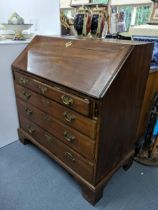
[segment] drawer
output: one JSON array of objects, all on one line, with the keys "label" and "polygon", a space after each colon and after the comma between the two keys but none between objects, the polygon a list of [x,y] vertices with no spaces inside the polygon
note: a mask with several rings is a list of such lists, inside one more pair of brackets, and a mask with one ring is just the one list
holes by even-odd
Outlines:
[{"label": "drawer", "polygon": [[61,122],[79,131],[93,139],[95,139],[96,131],[96,121],[79,114],[64,106],[60,105],[60,104],[55,102],[28,89],[18,85],[15,85],[17,98],[18,97],[22,99],[26,102],[31,104],[37,107],[43,111],[48,113],[52,116],[54,117]]},{"label": "drawer", "polygon": [[25,87],[27,87],[45,96],[58,102],[59,103],[64,105],[70,108],[87,116],[89,116],[91,111],[91,105],[92,105],[89,100],[90,99],[85,99],[74,95],[66,92],[56,87],[53,87],[51,86],[29,77],[14,71],[15,75],[15,79],[17,83]]},{"label": "drawer", "polygon": [[90,182],[92,182],[93,172],[94,165],[90,162],[85,159],[77,153],[64,144],[58,140],[53,136],[49,133],[30,121],[22,117],[20,119],[21,128],[23,129],[33,137],[38,143],[51,152],[60,160],[69,167],[76,172],[85,179]]},{"label": "drawer", "polygon": [[72,129],[56,120],[52,117],[45,113],[41,111],[35,107],[20,100],[17,100],[18,104],[19,112],[20,110],[19,116],[23,115],[24,117],[29,119],[40,126],[41,127],[45,129],[64,143],[81,154],[85,157],[92,161],[94,160],[94,154],[95,142],[90,139],[86,136],[80,133],[73,129]]}]

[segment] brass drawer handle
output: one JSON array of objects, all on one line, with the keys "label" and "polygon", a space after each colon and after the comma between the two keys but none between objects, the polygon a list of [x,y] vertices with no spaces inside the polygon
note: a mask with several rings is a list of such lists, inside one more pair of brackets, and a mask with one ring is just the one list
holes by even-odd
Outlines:
[{"label": "brass drawer handle", "polygon": [[73,99],[70,97],[66,95],[62,95],[61,97],[63,104],[67,105],[68,106],[72,106],[73,104]]},{"label": "brass drawer handle", "polygon": [[67,122],[71,123],[75,120],[75,116],[74,115],[70,115],[72,114],[66,111],[64,113],[64,117]]},{"label": "brass drawer handle", "polygon": [[32,110],[27,107],[25,109],[26,114],[29,116],[33,114],[33,110]]},{"label": "brass drawer handle", "polygon": [[67,159],[68,161],[75,162],[75,157],[69,152],[65,152],[64,156],[66,160]]},{"label": "brass drawer handle", "polygon": [[24,99],[27,100],[31,97],[31,93],[29,92],[24,91],[23,94]]},{"label": "brass drawer handle", "polygon": [[23,77],[20,77],[18,82],[20,83],[18,84],[25,85],[27,83],[28,83],[29,80]]},{"label": "brass drawer handle", "polygon": [[52,136],[50,134],[46,133],[45,132],[45,136],[48,142],[51,143],[52,143]]},{"label": "brass drawer handle", "polygon": [[42,114],[43,120],[47,122],[52,122],[52,117],[47,114],[43,113]]},{"label": "brass drawer handle", "polygon": [[64,131],[64,137],[67,141],[72,143],[75,139],[75,135],[74,137],[70,132],[66,131]]},{"label": "brass drawer handle", "polygon": [[47,99],[43,98],[42,101],[45,106],[49,106],[53,103],[48,99]]},{"label": "brass drawer handle", "polygon": [[42,94],[45,94],[48,90],[49,89],[45,86],[39,85],[39,88]]},{"label": "brass drawer handle", "polygon": [[32,134],[36,131],[35,130],[33,127],[29,126],[28,125],[27,131],[31,134]]}]

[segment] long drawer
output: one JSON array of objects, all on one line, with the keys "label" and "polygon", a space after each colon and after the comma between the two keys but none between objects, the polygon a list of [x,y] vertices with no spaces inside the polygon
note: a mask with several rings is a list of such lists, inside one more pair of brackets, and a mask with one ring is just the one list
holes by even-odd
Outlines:
[{"label": "long drawer", "polygon": [[34,79],[15,71],[15,79],[17,83],[25,87],[27,87],[47,97],[56,101],[61,104],[66,106],[70,108],[87,116],[89,116],[91,111],[92,104],[89,99],[83,98],[77,96],[66,92],[56,87],[53,87],[51,86]]},{"label": "long drawer", "polygon": [[18,85],[15,85],[17,98],[18,97],[22,99],[26,102],[28,102],[32,104],[42,110],[48,113],[63,123],[66,124],[71,127],[74,128],[79,131],[93,139],[95,139],[96,133],[96,121],[86,117],[73,111],[70,109],[55,102],[28,89]]},{"label": "long drawer", "polygon": [[41,127],[45,129],[53,135],[72,148],[81,154],[85,157],[92,161],[94,160],[94,154],[95,142],[88,138],[87,136],[83,135],[77,131],[63,124],[56,120],[52,117],[44,112],[41,111],[37,108],[29,104],[27,104],[23,101],[19,99],[17,102],[18,107],[19,111],[19,116],[23,116],[27,118],[37,124]]},{"label": "long drawer", "polygon": [[43,146],[55,155],[59,159],[65,164],[80,175],[85,179],[90,182],[92,181],[93,175],[93,171],[94,165],[90,162],[85,159],[77,153],[64,144],[58,140],[56,138],[46,131],[27,119],[21,116],[20,117],[20,124],[22,129],[34,138],[37,142]]}]

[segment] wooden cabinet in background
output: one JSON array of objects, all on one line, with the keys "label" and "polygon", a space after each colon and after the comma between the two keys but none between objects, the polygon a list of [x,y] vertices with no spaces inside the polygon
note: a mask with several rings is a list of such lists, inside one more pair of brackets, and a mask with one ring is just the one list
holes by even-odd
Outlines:
[{"label": "wooden cabinet in background", "polygon": [[13,72],[17,104],[20,124],[19,135],[20,141],[24,143],[31,141],[56,161],[79,181],[84,196],[90,203],[94,204],[101,198],[104,186],[117,169],[122,166],[127,164],[134,154],[138,122],[140,112],[148,74],[152,51],[152,44],[146,43],[139,43],[120,41],[80,40],[36,36],[24,51],[19,56],[13,64]]},{"label": "wooden cabinet in background", "polygon": [[156,71],[150,71],[149,74],[146,87],[145,93],[144,97],[141,111],[140,116],[138,127],[137,136],[138,139],[144,136],[145,132],[146,132],[149,115],[149,113],[151,109],[153,102],[154,97],[157,92],[158,94],[158,70]]}]

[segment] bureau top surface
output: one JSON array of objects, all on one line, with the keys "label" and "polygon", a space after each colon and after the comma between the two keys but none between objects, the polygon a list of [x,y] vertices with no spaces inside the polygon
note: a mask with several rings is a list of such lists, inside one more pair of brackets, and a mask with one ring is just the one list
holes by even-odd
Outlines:
[{"label": "bureau top surface", "polygon": [[133,48],[134,44],[125,44],[121,42],[116,43],[108,42],[97,40],[80,40],[50,37],[40,36],[36,36],[23,52],[20,55],[13,64],[13,68],[14,67],[43,78],[77,91],[88,95],[93,97],[98,98],[102,97],[106,90],[109,86],[119,71],[121,67],[131,52]]}]

